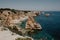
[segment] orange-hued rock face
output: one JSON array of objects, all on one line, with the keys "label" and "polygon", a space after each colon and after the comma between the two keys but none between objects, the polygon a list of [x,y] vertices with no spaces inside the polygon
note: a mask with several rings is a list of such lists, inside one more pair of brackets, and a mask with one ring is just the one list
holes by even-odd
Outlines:
[{"label": "orange-hued rock face", "polygon": [[[41,24],[36,23],[33,17],[34,16],[37,16],[38,15],[38,12],[31,11],[31,12],[24,13],[24,11],[19,12],[15,11],[17,12],[15,13],[11,11],[5,10],[7,11],[3,11],[3,13],[0,13],[0,17],[2,21],[3,19],[2,24],[4,26],[8,26],[6,27],[12,26],[12,27],[16,25],[17,24],[21,23],[22,21],[27,20],[25,28],[28,29],[28,28],[31,29],[42,29],[40,25]],[[36,15],[36,14],[37,14],[37,15]]]},{"label": "orange-hued rock face", "polygon": [[33,17],[29,17],[27,22],[26,23],[26,27],[24,28],[29,29],[42,29],[41,25],[35,22],[35,21]]},{"label": "orange-hued rock face", "polygon": [[[9,29],[12,33],[16,33],[17,35],[21,35],[25,37],[25,36],[27,37],[27,35],[30,35],[37,32],[35,32],[36,29],[38,31],[38,30],[41,31],[42,28],[40,24],[36,22],[34,19],[34,16],[38,16],[39,15],[38,12],[35,12],[35,11],[22,11],[22,10],[15,10],[13,9],[13,10],[9,9],[8,10],[7,9],[2,10],[2,12],[0,12],[0,26]],[[23,39],[22,37],[22,40],[26,39],[25,40],[34,40],[32,38],[25,38]],[[14,35],[14,34],[11,34]],[[1,11],[1,10],[0,10]],[[21,25],[22,24],[22,25]]]}]

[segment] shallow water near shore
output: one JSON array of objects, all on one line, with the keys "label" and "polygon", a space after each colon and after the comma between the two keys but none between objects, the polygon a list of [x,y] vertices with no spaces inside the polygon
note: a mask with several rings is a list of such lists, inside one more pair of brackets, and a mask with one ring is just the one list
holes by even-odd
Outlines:
[{"label": "shallow water near shore", "polygon": [[[48,11],[50,12],[46,11],[45,10],[44,14],[38,15],[40,16],[34,17],[35,21],[39,23],[42,27],[42,31],[39,31],[34,34],[33,33],[31,37],[35,39],[33,40],[60,40],[59,36],[60,38],[60,12],[58,11],[59,12],[55,11],[54,12],[52,11]],[[45,13],[49,13],[51,15],[49,16],[48,17],[44,15]],[[25,21],[21,24],[24,25],[23,28],[25,27],[26,22]]]}]

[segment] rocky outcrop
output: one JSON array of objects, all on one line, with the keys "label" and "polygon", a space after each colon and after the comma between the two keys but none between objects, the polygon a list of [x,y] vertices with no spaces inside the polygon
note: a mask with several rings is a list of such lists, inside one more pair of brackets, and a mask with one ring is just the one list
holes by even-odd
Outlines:
[{"label": "rocky outcrop", "polygon": [[[2,10],[4,12],[0,13],[1,26],[2,24],[3,26],[9,28],[12,32],[16,32],[15,33],[24,35],[26,33],[30,32],[34,32],[34,30],[42,30],[42,28],[40,24],[36,22],[35,21],[33,17],[34,16],[38,16],[40,14],[38,12],[30,11],[21,11],[13,10],[11,11],[10,9],[6,10],[8,9],[4,10],[6,9]],[[18,25],[21,24],[23,22],[21,21],[25,21],[23,20],[27,20],[26,25],[24,29],[20,28],[22,27]],[[15,12],[12,12],[13,11]]]},{"label": "rocky outcrop", "polygon": [[35,21],[33,17],[29,17],[26,23],[26,28],[25,26],[26,29],[37,30],[42,30],[42,28],[40,24],[36,22]]}]

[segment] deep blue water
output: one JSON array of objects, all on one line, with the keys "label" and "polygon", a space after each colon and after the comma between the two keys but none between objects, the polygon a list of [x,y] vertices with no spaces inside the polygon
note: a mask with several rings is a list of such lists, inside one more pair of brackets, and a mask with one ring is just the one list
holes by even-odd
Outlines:
[{"label": "deep blue water", "polygon": [[[40,38],[47,40],[60,40],[60,12],[58,11],[53,11],[55,12],[51,11],[48,11],[50,12],[45,11],[44,14],[42,14],[39,16],[35,17],[36,22],[40,23],[42,27],[42,31],[37,33],[38,34],[33,34],[36,35],[32,37],[35,38],[37,40],[42,39]],[[47,17],[44,15],[45,13],[49,13],[50,15],[51,16]]]},{"label": "deep blue water", "polygon": [[[33,34],[32,33],[32,37],[36,40],[42,40],[40,39],[47,40],[60,40],[60,12],[58,11],[45,11],[41,12],[41,13],[42,14],[36,17],[34,17],[35,21],[39,23],[42,27],[42,31],[38,31],[37,33]],[[46,18],[45,14],[48,13],[51,15],[47,17]],[[24,25],[20,25],[24,27],[26,23],[25,22],[21,23]],[[44,12],[44,15],[43,13]]]}]

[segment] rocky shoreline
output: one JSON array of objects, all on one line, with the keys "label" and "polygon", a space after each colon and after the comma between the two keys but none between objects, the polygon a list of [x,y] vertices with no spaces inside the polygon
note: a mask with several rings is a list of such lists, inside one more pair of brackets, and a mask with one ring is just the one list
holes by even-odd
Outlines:
[{"label": "rocky shoreline", "polygon": [[[12,32],[13,32],[22,36],[26,36],[24,35],[34,32],[34,30],[38,30],[41,31],[42,29],[41,25],[39,23],[35,22],[34,18],[32,17],[40,15],[38,11],[23,11],[19,10],[21,11],[9,9],[0,9],[0,25],[7,28]],[[24,20],[27,20],[25,28],[23,28],[17,24],[21,24]]]}]

